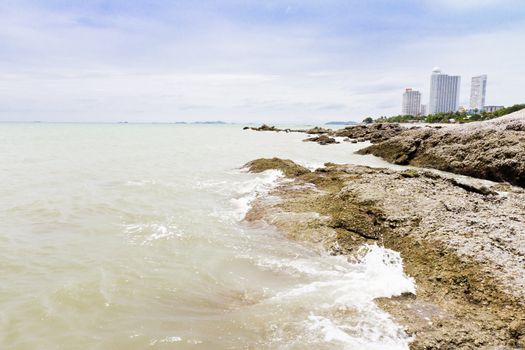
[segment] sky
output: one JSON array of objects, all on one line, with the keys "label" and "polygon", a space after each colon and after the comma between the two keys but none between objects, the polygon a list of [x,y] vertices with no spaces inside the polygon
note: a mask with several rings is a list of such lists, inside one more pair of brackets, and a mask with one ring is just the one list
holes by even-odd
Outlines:
[{"label": "sky", "polygon": [[428,101],[429,80],[433,67],[438,66],[447,74],[462,75],[461,104],[468,106],[471,76],[488,74],[487,105],[509,105],[525,102],[525,0],[199,0],[0,0],[0,121],[133,122],[164,122],[222,120],[227,122],[316,123],[337,120],[361,120],[367,116],[397,115],[401,112],[402,92],[408,87],[421,90],[423,102]]}]

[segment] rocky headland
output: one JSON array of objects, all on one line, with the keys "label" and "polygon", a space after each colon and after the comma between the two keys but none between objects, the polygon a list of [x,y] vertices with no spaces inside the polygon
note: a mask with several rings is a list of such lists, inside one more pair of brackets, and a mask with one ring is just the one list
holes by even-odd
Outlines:
[{"label": "rocky headland", "polygon": [[426,125],[403,125],[396,123],[378,123],[350,126],[335,130],[316,127],[309,129],[281,129],[264,125],[258,128],[250,128],[257,131],[300,132],[312,135],[304,140],[326,145],[339,143],[334,137],[343,137],[345,141],[354,143],[368,141],[373,144],[357,152],[361,154],[372,154],[394,164],[436,169],[449,172],[494,181],[505,182],[525,188],[525,108],[505,116],[487,121],[442,126]]},{"label": "rocky headland", "polygon": [[[247,221],[263,220],[279,228],[291,238],[320,245],[334,254],[355,255],[363,244],[374,242],[399,252],[404,260],[405,272],[416,279],[417,295],[404,295],[375,301],[414,337],[411,349],[525,349],[525,109],[506,116],[489,121],[447,126],[384,124],[357,125],[335,130],[320,128],[296,131],[313,135],[305,140],[324,144],[337,143],[336,136],[351,142],[369,141],[371,145],[357,152],[378,156],[394,164],[421,167],[398,171],[350,165],[325,164],[323,168],[311,171],[291,161],[276,158],[255,160],[245,165],[253,172],[280,169],[291,181],[282,182],[269,196],[258,199],[246,217]],[[469,175],[466,179],[453,174]]]},{"label": "rocky headland", "polygon": [[245,219],[251,222],[263,220],[277,227],[290,238],[317,244],[335,254],[354,255],[364,243],[376,243],[401,253],[406,273],[415,278],[417,289],[416,295],[409,294],[375,301],[415,338],[410,347],[414,349],[512,349],[525,347],[525,190],[511,185],[490,183],[473,180],[466,182],[424,170],[412,170],[398,171],[349,165],[326,164],[323,168],[311,171],[289,160],[275,158],[252,161],[245,166],[253,173],[275,168],[281,170],[290,181],[284,181],[268,195],[258,199]]},{"label": "rocky headland", "polygon": [[525,187],[525,109],[506,116],[488,121],[445,127],[439,129],[429,128],[410,130],[406,130],[390,138],[359,151],[362,154],[373,154],[395,164],[432,168],[454,173],[501,182],[507,182],[514,185]]}]

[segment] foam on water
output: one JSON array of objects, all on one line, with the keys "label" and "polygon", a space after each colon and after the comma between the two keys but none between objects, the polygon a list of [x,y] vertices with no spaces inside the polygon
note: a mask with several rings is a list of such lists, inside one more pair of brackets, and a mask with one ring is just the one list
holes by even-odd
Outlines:
[{"label": "foam on water", "polygon": [[[414,280],[404,273],[402,260],[399,253],[376,245],[364,245],[353,258],[342,256],[332,256],[325,253],[316,253],[296,254],[289,256],[278,254],[273,249],[269,255],[238,254],[235,258],[253,261],[259,268],[288,276],[299,281],[274,293],[266,293],[268,297],[259,301],[259,308],[278,309],[284,304],[294,316],[284,315],[275,315],[291,332],[283,332],[280,327],[270,327],[272,335],[266,344],[271,347],[278,344],[280,348],[289,348],[300,347],[306,344],[330,348],[361,349],[407,349],[410,339],[399,325],[392,320],[389,315],[377,307],[374,302],[375,298],[395,296],[405,292],[416,293]],[[267,171],[235,184],[219,182],[205,184],[208,189],[219,188],[224,191],[228,188],[230,195],[237,196],[230,201],[235,205],[230,209],[230,215],[222,211],[222,215],[240,221],[248,211],[256,197],[267,195],[283,177],[282,173],[277,171]]]},{"label": "foam on water", "polygon": [[[416,293],[413,279],[404,274],[401,259],[398,253],[375,245],[363,247],[362,258],[350,262],[346,257],[323,255],[319,257],[307,257],[296,259],[263,260],[257,263],[262,267],[286,272],[308,282],[298,284],[271,297],[264,302],[270,305],[294,305],[296,309],[307,308],[303,314],[309,321],[296,323],[297,333],[302,333],[299,329],[303,329],[304,334],[309,334],[309,343],[321,343],[326,342],[349,349],[369,348],[384,349],[406,349],[410,339],[405,335],[401,327],[394,322],[388,315],[374,304],[373,299],[381,297],[390,297],[406,292]],[[293,343],[298,339],[287,339]]]},{"label": "foam on water", "polygon": [[154,241],[161,240],[169,240],[175,237],[181,237],[183,234],[181,230],[173,223],[135,223],[133,224],[124,224],[123,230],[127,236],[130,243],[142,245],[151,245]]},{"label": "foam on water", "polygon": [[278,170],[267,170],[248,180],[231,182],[225,181],[213,181],[199,182],[195,188],[211,190],[218,192],[224,195],[230,196],[229,203],[231,208],[221,208],[216,211],[215,215],[223,220],[230,221],[241,221],[251,208],[253,201],[259,196],[267,195],[278,183],[278,181],[286,181],[282,172]]},{"label": "foam on water", "polygon": [[235,212],[235,218],[238,220],[242,220],[251,208],[253,201],[259,196],[265,195],[275,187],[279,179],[282,179],[284,175],[280,170],[269,170],[262,173],[262,176],[257,177],[251,181],[245,182],[242,186],[236,186],[237,197],[231,200],[237,209]]}]

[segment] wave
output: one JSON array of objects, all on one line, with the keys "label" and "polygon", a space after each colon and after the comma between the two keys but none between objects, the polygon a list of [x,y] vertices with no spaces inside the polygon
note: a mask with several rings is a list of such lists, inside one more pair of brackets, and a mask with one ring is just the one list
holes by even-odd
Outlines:
[{"label": "wave", "polygon": [[224,207],[215,208],[213,215],[224,221],[231,222],[237,222],[242,220],[252,207],[253,202],[259,197],[266,195],[277,186],[280,181],[286,181],[282,172],[278,170],[268,170],[258,174],[247,174],[242,170],[236,174],[250,177],[246,180],[236,181],[210,181],[200,182],[195,185],[195,188],[200,190],[204,189],[210,191],[218,193],[225,198],[227,198],[227,203]]},{"label": "wave", "polygon": [[414,280],[403,272],[403,263],[399,253],[376,245],[365,245],[356,258],[351,260],[344,256],[299,257],[292,259],[276,259],[272,257],[264,258],[256,262],[262,268],[293,275],[300,281],[309,281],[305,283],[299,283],[276,294],[262,302],[270,309],[284,305],[291,310],[304,310],[302,315],[295,315],[291,320],[280,320],[280,324],[289,322],[288,327],[295,330],[288,335],[276,329],[273,336],[276,344],[282,342],[298,345],[306,343],[319,346],[330,344],[346,349],[407,349],[411,338],[405,334],[403,328],[393,321],[388,314],[375,305],[374,299],[416,292]]}]

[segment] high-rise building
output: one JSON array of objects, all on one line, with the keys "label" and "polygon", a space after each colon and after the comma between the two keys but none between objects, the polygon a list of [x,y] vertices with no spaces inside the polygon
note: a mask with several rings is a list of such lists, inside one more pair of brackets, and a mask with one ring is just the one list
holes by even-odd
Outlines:
[{"label": "high-rise building", "polygon": [[427,115],[427,105],[423,104],[421,106],[420,115],[425,116]]},{"label": "high-rise building", "polygon": [[432,72],[431,78],[429,107],[428,114],[434,114],[444,112],[453,112],[457,110],[459,104],[460,86],[461,76],[452,76],[442,73],[441,68],[435,67]]},{"label": "high-rise building", "polygon": [[472,78],[471,83],[470,107],[471,110],[476,110],[480,111],[484,110],[485,105],[485,101],[487,81],[487,75],[479,75],[481,76],[476,76]]},{"label": "high-rise building", "polygon": [[402,115],[409,115],[416,116],[420,114],[421,106],[421,92],[417,91],[410,88],[407,88],[403,94]]}]

